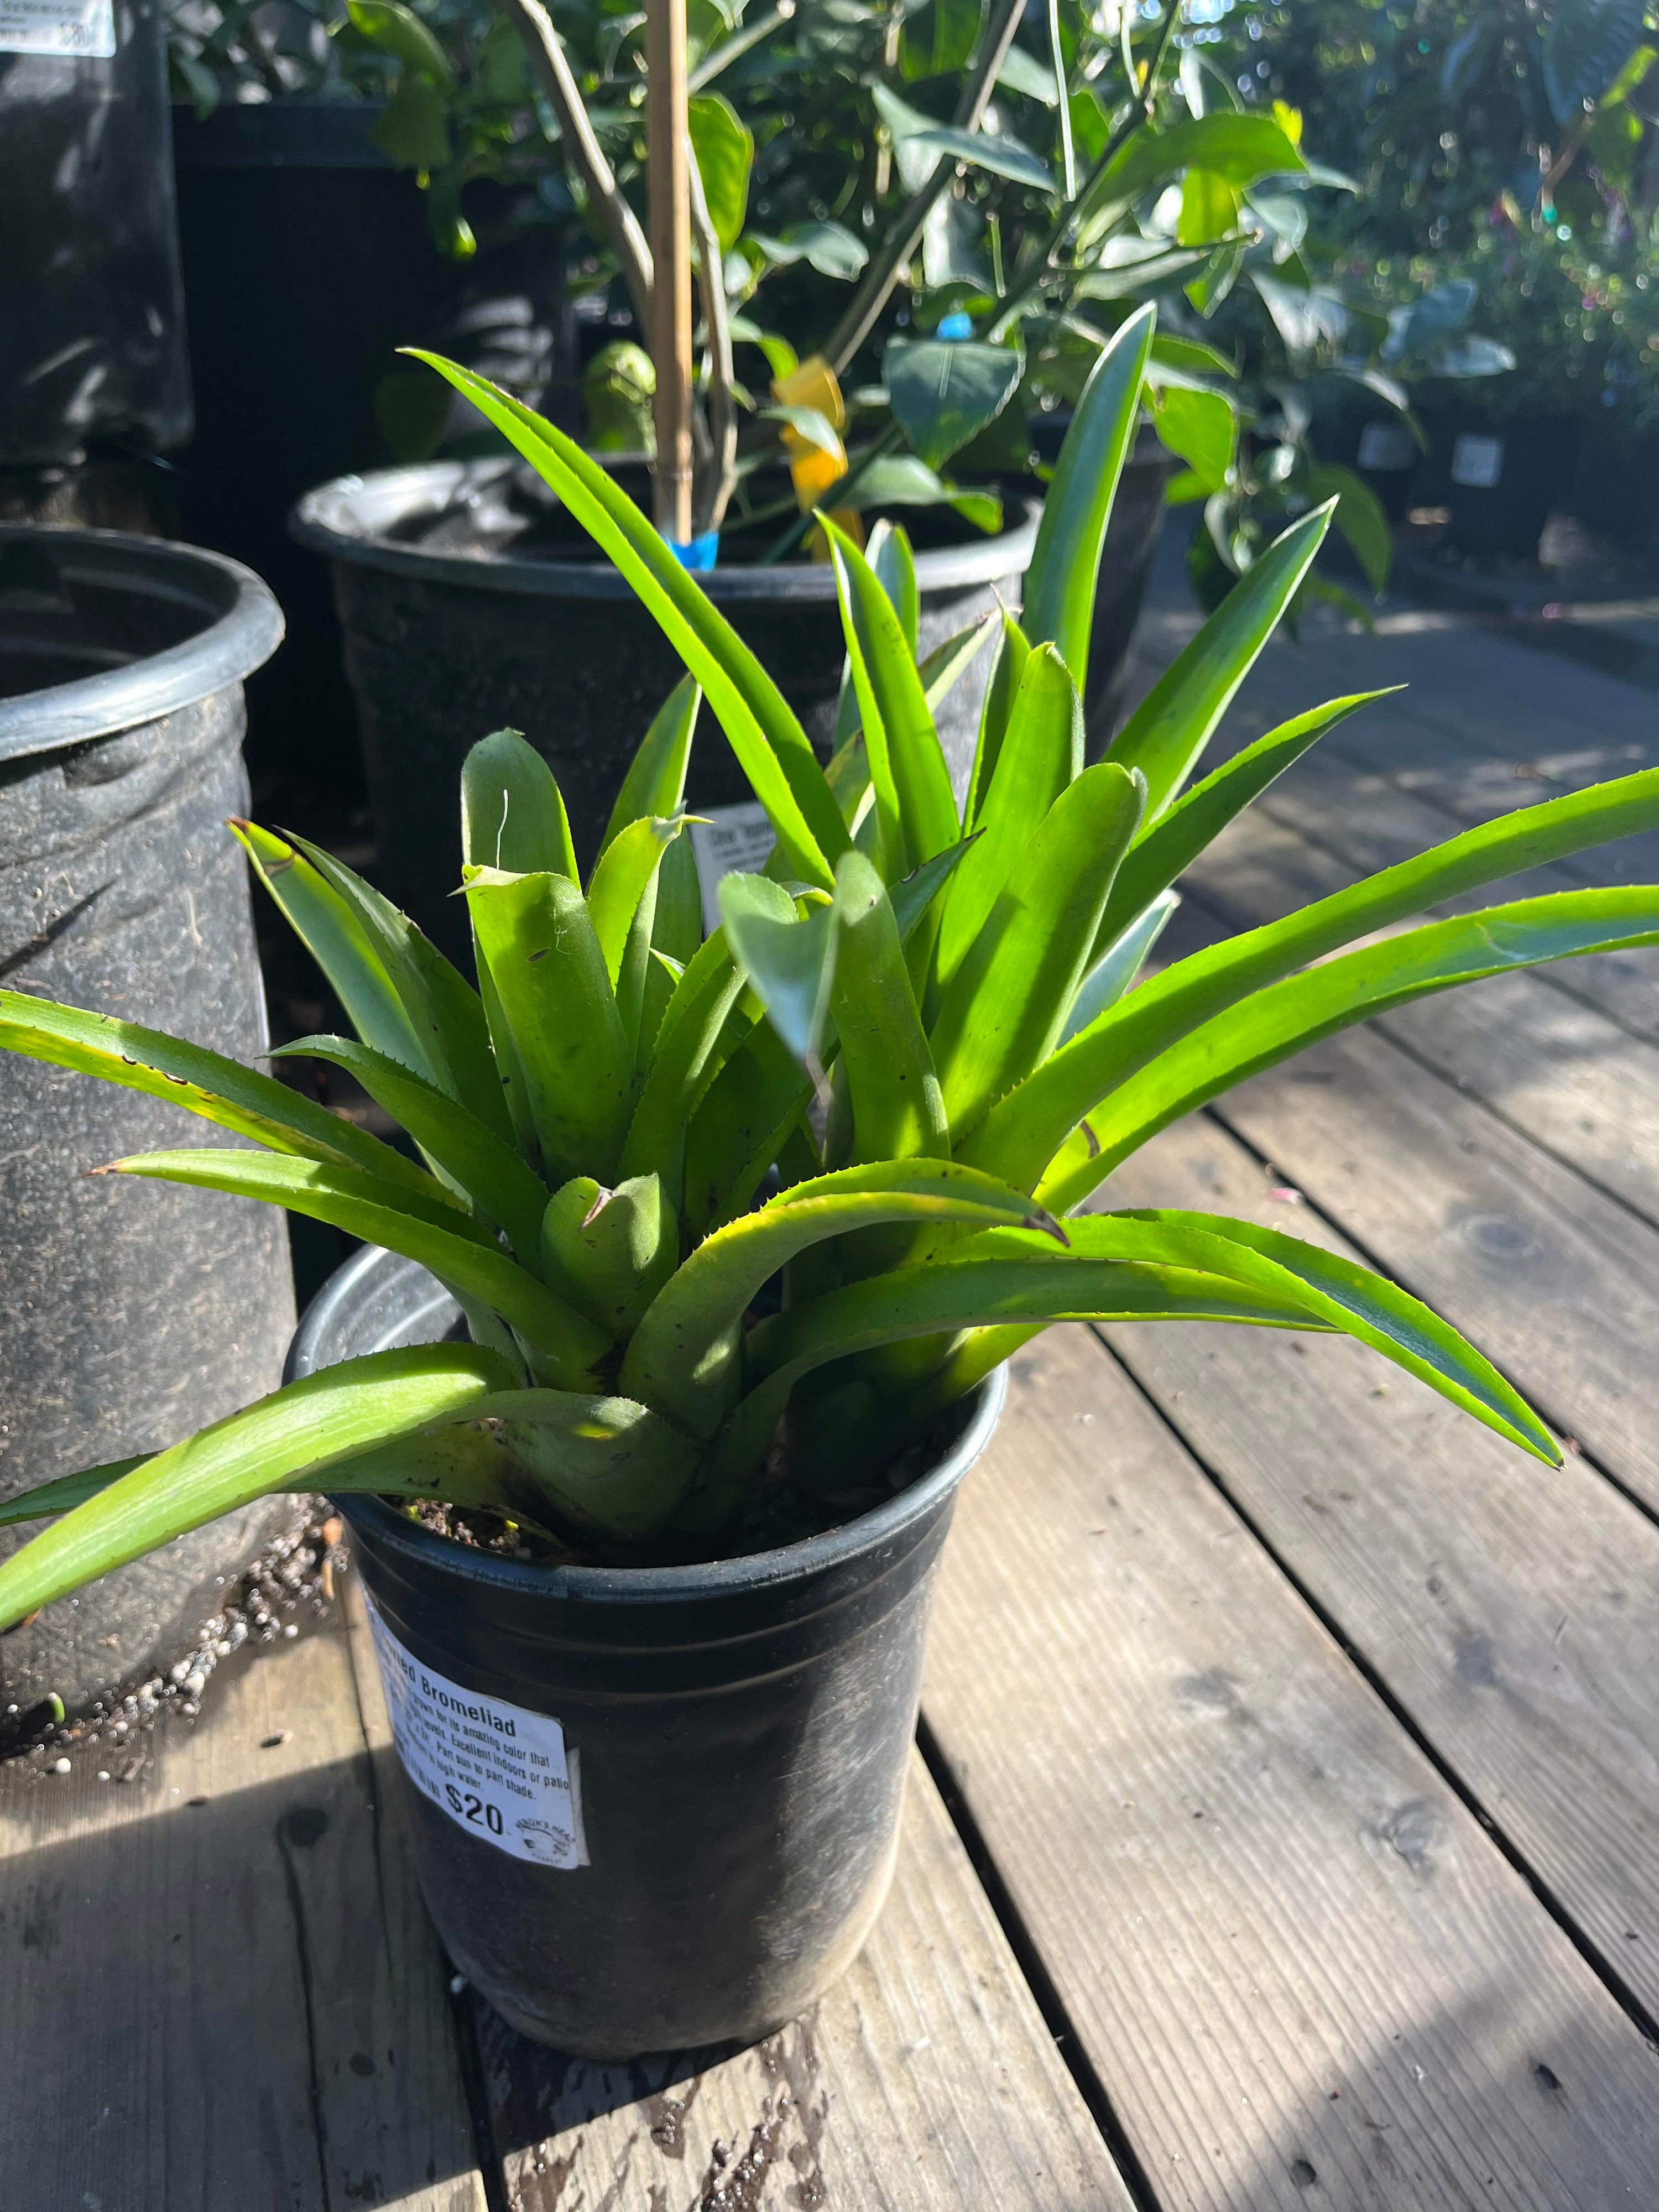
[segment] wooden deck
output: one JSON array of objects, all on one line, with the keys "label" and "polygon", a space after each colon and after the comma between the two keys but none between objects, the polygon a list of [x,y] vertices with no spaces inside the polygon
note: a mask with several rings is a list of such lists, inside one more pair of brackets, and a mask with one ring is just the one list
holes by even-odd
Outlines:
[{"label": "wooden deck", "polygon": [[[218,1684],[199,1724],[170,1726],[132,1783],[99,1783],[94,1754],[63,1776],[0,1775],[0,2176],[6,2212],[1655,2212],[1659,2191],[1659,951],[1502,980],[1394,1014],[1254,1082],[1153,1145],[1111,1185],[1115,1200],[1220,1206],[1359,1254],[1431,1300],[1504,1365],[1571,1444],[1561,1474],[1540,1470],[1353,1344],[1189,1327],[1052,1333],[1018,1358],[1002,1431],[966,1490],[946,1557],[898,1881],[866,1955],[811,2016],[739,2057],[599,2069],[533,2050],[451,1984],[412,1883],[380,1696],[350,1583],[337,1619]],[[1271,915],[1492,813],[1650,759],[1659,697],[1443,612],[1395,611],[1374,641],[1328,627],[1270,652],[1230,720],[1235,743],[1321,697],[1407,678],[1413,686],[1328,738],[1204,864],[1176,926],[1185,942]],[[1659,836],[1541,872],[1529,885],[1659,878]],[[1155,661],[1189,620],[1166,591],[1144,641]]]}]

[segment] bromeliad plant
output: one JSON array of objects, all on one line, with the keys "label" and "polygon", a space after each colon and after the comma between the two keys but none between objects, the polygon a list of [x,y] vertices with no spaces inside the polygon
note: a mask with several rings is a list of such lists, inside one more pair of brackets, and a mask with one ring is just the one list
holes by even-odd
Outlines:
[{"label": "bromeliad plant", "polygon": [[[177,1102],[253,1145],[123,1159],[112,1169],[281,1203],[422,1262],[459,1301],[472,1340],[380,1352],[309,1376],[169,1449],[50,1485],[6,1507],[9,1520],[59,1516],[0,1569],[0,1622],[264,1492],[310,1486],[486,1509],[622,1559],[739,1552],[778,1533],[777,1499],[807,1500],[885,1461],[1052,1321],[1204,1319],[1352,1334],[1542,1461],[1559,1457],[1545,1426],[1480,1354],[1413,1297],[1352,1262],[1264,1227],[1184,1211],[1075,1212],[1151,1134],[1246,1076],[1367,1015],[1461,981],[1546,960],[1659,941],[1659,887],[1582,890],[1396,927],[1508,874],[1659,823],[1659,771],[1644,772],[1510,816],[1134,983],[1183,869],[1251,798],[1364,700],[1323,704],[1191,782],[1221,716],[1312,561],[1328,516],[1312,513],[1267,551],[1153,688],[1100,764],[1084,766],[1075,672],[1085,665],[1094,570],[1153,337],[1149,310],[1124,326],[1089,383],[1055,475],[1018,623],[1006,617],[965,804],[954,795],[929,708],[966,647],[917,667],[914,575],[897,532],[862,555],[827,520],[846,632],[850,736],[826,774],[769,677],[628,500],[570,441],[478,379],[434,362],[540,470],[650,606],[690,671],[633,762],[600,854],[583,879],[553,778],[515,735],[485,738],[463,775],[465,871],[478,989],[355,875],[314,847],[237,825],[260,878],[325,968],[358,1033],[289,1047],[348,1069],[412,1139],[416,1161],[265,1075],[153,1031],[10,993],[0,994],[0,1043]],[[726,878],[714,934],[702,938],[680,799],[699,686],[777,830],[768,872]],[[751,1319],[763,1287],[781,1274],[782,1310]]]}]

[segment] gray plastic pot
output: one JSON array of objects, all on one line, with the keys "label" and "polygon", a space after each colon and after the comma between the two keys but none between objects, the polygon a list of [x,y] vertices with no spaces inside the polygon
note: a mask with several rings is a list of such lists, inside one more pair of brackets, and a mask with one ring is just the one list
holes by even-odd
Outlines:
[{"label": "gray plastic pot", "polygon": [[[511,550],[536,497],[528,471],[509,459],[434,463],[340,478],[306,495],[295,512],[295,536],[330,559],[350,682],[356,696],[383,889],[449,950],[461,944],[465,918],[448,894],[460,879],[457,793],[460,764],[472,743],[501,726],[522,729],[557,775],[583,866],[593,858],[628,763],[651,719],[684,671],[677,655],[623,578],[607,561],[525,557]],[[826,563],[721,566],[699,580],[781,688],[824,759],[830,750],[844,651],[832,574]],[[995,606],[994,592],[1015,607],[1035,539],[1041,501],[1023,493],[1009,502],[1010,527],[998,536],[919,551],[920,646],[924,654]],[[715,728],[707,727],[694,751],[687,800],[694,811],[751,801],[749,785]],[[965,788],[990,657],[987,651],[961,680],[940,714],[941,732],[956,779]]]},{"label": "gray plastic pot", "polygon": [[[1006,1387],[1000,1370],[963,1403],[953,1438],[912,1485],[843,1528],[781,1549],[697,1565],[629,1570],[535,1567],[453,1543],[371,1498],[338,1500],[377,1619],[376,1643],[404,1759],[419,1873],[434,1920],[454,1963],[517,2030],[579,2056],[608,2059],[760,2037],[799,2014],[853,1962],[873,1924],[890,1881],[935,1571],[960,1483],[994,1429]],[[289,1364],[295,1376],[368,1352],[455,1334],[458,1308],[415,1263],[371,1249],[342,1268],[307,1311]],[[537,1789],[527,1747],[552,1724],[568,1786]],[[536,1849],[578,1863],[535,1863],[519,1838]]]},{"label": "gray plastic pot", "polygon": [[[246,808],[241,681],[281,641],[280,610],[257,577],[215,555],[135,537],[0,526],[0,985],[172,1031],[247,1060],[268,1044],[245,862],[224,822]],[[288,1245],[281,1215],[248,1202],[85,1172],[135,1151],[236,1141],[157,1100],[0,1050],[0,1497],[90,1465],[165,1446],[276,1387],[294,1310]],[[294,1516],[290,1502],[274,1499],[186,1537],[0,1638],[0,1703],[27,1705],[55,1691],[70,1709],[167,1656],[214,1609],[217,1588]],[[0,1531],[0,1555],[31,1532]]]}]

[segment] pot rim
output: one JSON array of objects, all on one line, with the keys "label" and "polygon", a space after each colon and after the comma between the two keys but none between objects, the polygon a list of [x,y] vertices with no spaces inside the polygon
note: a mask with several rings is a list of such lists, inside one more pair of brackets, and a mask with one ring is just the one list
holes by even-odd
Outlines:
[{"label": "pot rim", "polygon": [[[471,496],[523,465],[514,455],[479,461],[436,461],[342,476],[303,495],[289,518],[289,536],[309,549],[343,563],[454,586],[565,599],[632,600],[635,588],[608,560],[553,561],[474,558],[396,544],[378,534],[424,505],[438,509],[459,495]],[[1014,491],[1006,503],[1020,515],[1010,528],[961,546],[928,550],[915,554],[917,580],[921,592],[954,590],[995,582],[1026,569],[1034,550],[1043,502],[1025,491]],[[696,573],[698,581],[715,603],[800,602],[832,605],[836,597],[834,571],[828,562],[767,566],[744,562]]]},{"label": "pot rim", "polygon": [[112,587],[198,611],[203,622],[195,635],[115,668],[0,699],[0,762],[118,733],[161,719],[244,679],[269,659],[284,637],[284,617],[272,592],[250,568],[224,556],[195,546],[108,530],[57,530],[30,524],[0,524],[0,552],[12,544],[46,544],[61,576],[107,590]]},{"label": "pot rim", "polygon": [[[349,1494],[334,1501],[347,1521],[362,1520],[372,1531],[376,1546],[418,1571],[449,1574],[465,1583],[523,1598],[619,1604],[685,1601],[810,1579],[899,1539],[955,1488],[988,1442],[1006,1402],[1008,1375],[1003,1364],[968,1395],[973,1410],[962,1431],[927,1473],[881,1504],[836,1527],[790,1544],[732,1558],[661,1567],[547,1566],[468,1548],[411,1522],[371,1494]],[[386,1265],[416,1267],[380,1247],[367,1246],[332,1273],[307,1306],[294,1337],[284,1380],[314,1372],[331,1363],[315,1358],[313,1346],[370,1279]]]}]

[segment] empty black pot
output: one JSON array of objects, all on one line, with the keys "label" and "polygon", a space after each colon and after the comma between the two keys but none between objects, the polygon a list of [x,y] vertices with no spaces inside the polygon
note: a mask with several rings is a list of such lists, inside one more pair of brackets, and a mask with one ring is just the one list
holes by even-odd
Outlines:
[{"label": "empty black pot", "polygon": [[[642,2052],[758,2038],[799,2013],[851,1964],[875,1922],[890,1878],[935,1570],[959,1483],[991,1436],[1005,1392],[1000,1371],[963,1404],[954,1440],[913,1485],[846,1527],[782,1549],[693,1566],[638,1570],[549,1569],[514,1562],[437,1537],[374,1498],[340,1500],[374,1611],[377,1648],[410,1790],[417,1863],[432,1916],[455,1964],[518,2030],[580,2056],[620,2060]],[[289,1361],[295,1376],[374,1350],[448,1335],[460,1318],[447,1294],[416,1264],[371,1249],[342,1268],[307,1312]]]},{"label": "empty black pot", "polygon": [[[283,632],[276,601],[249,572],[198,550],[108,533],[0,526],[0,981],[5,988],[158,1028],[249,1061],[268,1045],[246,865],[224,821],[246,810],[241,679],[274,650]],[[208,1193],[87,1176],[85,1170],[146,1149],[240,1141],[158,1099],[0,1050],[0,1497],[116,1457],[161,1449],[275,1388],[294,1310],[285,1224],[271,1209]],[[294,1516],[277,1498],[251,1506],[103,1579],[0,1638],[0,1703],[27,1705],[54,1691],[71,1707],[174,1652],[219,1606],[222,1584]],[[0,1532],[0,1557],[30,1531]]]}]

